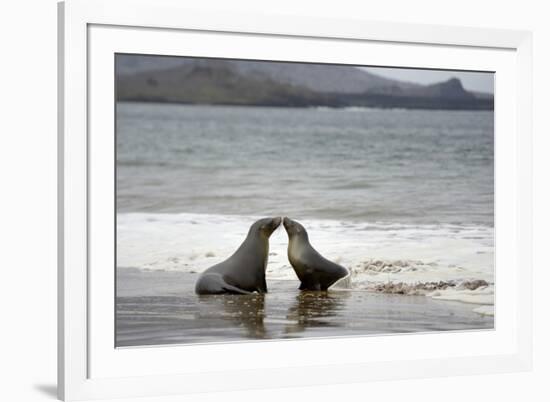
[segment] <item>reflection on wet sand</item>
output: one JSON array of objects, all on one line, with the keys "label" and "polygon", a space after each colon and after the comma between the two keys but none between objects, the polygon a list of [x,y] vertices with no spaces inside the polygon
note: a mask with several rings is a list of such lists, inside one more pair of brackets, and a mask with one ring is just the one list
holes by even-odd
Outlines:
[{"label": "reflection on wet sand", "polygon": [[345,309],[346,304],[346,300],[349,296],[348,292],[310,291],[300,292],[295,298],[295,302],[289,307],[286,317],[288,323],[285,327],[285,334],[290,334],[302,332],[309,328],[322,327],[339,327],[338,321],[329,319],[336,316]]},{"label": "reflection on wet sand", "polygon": [[152,345],[244,341],[272,339],[371,335],[380,334],[493,328],[493,318],[473,313],[471,306],[453,302],[434,300],[424,296],[412,296],[332,289],[327,292],[299,292],[294,281],[271,281],[269,294],[237,295],[214,295],[197,297],[193,290],[196,279],[195,275],[169,272],[154,273],[131,270],[119,270],[126,285],[117,289],[116,347]]},{"label": "reflection on wet sand", "polygon": [[[266,329],[264,324],[265,312],[265,294],[253,294],[251,295],[203,295],[199,297],[199,302],[204,305],[208,305],[207,312],[216,314],[220,318],[231,321],[232,326],[236,326],[244,329],[246,337],[257,339],[262,339],[266,338]],[[203,318],[205,314],[201,314],[199,318]]]}]

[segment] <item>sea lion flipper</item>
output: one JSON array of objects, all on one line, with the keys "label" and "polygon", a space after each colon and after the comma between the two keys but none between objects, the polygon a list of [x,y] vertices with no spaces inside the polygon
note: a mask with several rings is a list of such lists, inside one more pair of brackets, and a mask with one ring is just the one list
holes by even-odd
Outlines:
[{"label": "sea lion flipper", "polygon": [[222,276],[216,273],[204,273],[199,279],[196,284],[195,291],[198,294],[220,294],[224,293],[233,294],[251,294],[251,292],[245,290],[229,284]]},{"label": "sea lion flipper", "polygon": [[300,285],[299,290],[316,291],[317,291],[321,290],[321,286],[320,283],[316,282],[318,283],[308,282],[302,281]]},{"label": "sea lion flipper", "polygon": [[228,284],[227,283],[223,285],[222,288],[226,293],[235,294],[252,294],[252,292],[244,290]]}]

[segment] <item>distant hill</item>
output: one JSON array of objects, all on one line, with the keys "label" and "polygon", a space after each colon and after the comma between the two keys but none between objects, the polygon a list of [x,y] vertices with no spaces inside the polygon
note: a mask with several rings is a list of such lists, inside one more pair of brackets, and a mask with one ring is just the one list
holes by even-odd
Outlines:
[{"label": "distant hill", "polygon": [[330,105],[328,97],[305,88],[274,81],[269,78],[252,75],[247,76],[238,73],[232,69],[217,63],[209,65],[200,65],[184,66],[161,71],[139,73],[126,77],[119,77],[117,85],[117,100],[164,102],[198,104],[249,105],[284,106],[307,106],[319,104]]},{"label": "distant hill", "polygon": [[357,106],[444,109],[482,109],[489,110],[493,108],[493,97],[489,94],[476,94],[466,91],[459,80],[455,78],[434,85],[421,85],[384,78],[352,66],[277,62],[268,62],[159,56],[117,55],[116,61],[117,91],[117,101],[167,102],[175,103],[303,107],[316,106],[341,107]]},{"label": "distant hill", "polygon": [[154,71],[175,70],[184,71],[194,67],[224,68],[245,76],[254,76],[258,78],[264,78],[269,77],[271,80],[286,84],[303,87],[315,91],[324,92],[360,93],[375,88],[388,87],[394,85],[405,88],[414,87],[414,84],[392,80],[349,66],[303,63],[252,61],[221,59],[192,58],[163,56],[119,55],[117,59],[117,74],[123,76]]}]

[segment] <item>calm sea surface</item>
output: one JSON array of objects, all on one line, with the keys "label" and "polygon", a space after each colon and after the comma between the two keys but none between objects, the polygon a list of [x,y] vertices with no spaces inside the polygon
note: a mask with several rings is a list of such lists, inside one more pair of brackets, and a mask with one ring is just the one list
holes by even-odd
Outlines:
[{"label": "calm sea surface", "polygon": [[444,111],[353,109],[344,110],[324,109],[200,106],[135,103],[117,104],[117,212],[199,213],[255,216],[286,215],[300,219],[330,219],[413,224],[440,223],[493,225],[493,113],[483,111]]}]

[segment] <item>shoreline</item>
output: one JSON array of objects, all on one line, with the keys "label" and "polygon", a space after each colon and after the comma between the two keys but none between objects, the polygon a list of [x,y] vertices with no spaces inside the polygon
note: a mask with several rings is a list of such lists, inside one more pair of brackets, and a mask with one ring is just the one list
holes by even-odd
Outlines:
[{"label": "shoreline", "polygon": [[[351,287],[356,289],[377,290],[381,293],[414,294],[427,294],[435,298],[460,298],[478,305],[494,305],[494,250],[493,231],[492,227],[448,225],[417,225],[358,223],[318,219],[300,221],[307,227],[313,246],[327,258],[349,269],[351,273]],[[230,256],[243,240],[250,224],[256,218],[243,216],[191,214],[119,214],[117,225],[117,266],[172,272],[199,273]],[[283,229],[277,229],[270,238],[270,251],[266,274],[268,280],[295,280],[295,274],[287,259],[288,236]],[[223,236],[212,237],[212,233],[223,233]]]},{"label": "shoreline", "polygon": [[[440,107],[436,104],[425,105],[425,108],[421,105],[415,104],[411,105],[408,98],[406,103],[379,105],[374,104],[366,105],[332,105],[318,104],[296,105],[290,106],[286,104],[257,104],[235,103],[218,103],[214,104],[202,103],[196,103],[180,101],[166,100],[158,98],[150,98],[146,99],[138,98],[125,98],[116,100],[116,104],[148,104],[167,105],[197,107],[249,108],[284,109],[313,110],[353,111],[360,110],[367,110],[371,109],[389,111],[404,111],[457,112],[481,112],[494,113],[494,107],[484,105],[483,107],[461,108],[450,107],[448,108]],[[483,104],[483,98],[477,98],[481,100]]]}]

